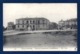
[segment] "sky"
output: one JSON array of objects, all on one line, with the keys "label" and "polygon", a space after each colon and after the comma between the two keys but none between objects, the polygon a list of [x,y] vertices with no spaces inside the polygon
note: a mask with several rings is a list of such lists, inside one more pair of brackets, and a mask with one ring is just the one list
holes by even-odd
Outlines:
[{"label": "sky", "polygon": [[3,26],[6,27],[8,22],[12,22],[16,23],[16,19],[23,18],[28,18],[26,17],[30,18],[31,16],[31,18],[38,17],[42,17],[47,18],[50,22],[54,22],[58,23],[61,19],[65,20],[73,18],[77,18],[77,3],[3,3]]}]

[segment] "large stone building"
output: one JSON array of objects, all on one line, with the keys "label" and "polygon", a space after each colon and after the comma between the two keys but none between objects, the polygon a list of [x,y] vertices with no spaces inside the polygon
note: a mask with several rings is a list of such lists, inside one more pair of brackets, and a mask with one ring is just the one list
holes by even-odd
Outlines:
[{"label": "large stone building", "polygon": [[58,28],[61,29],[77,29],[77,19],[75,18],[73,19],[71,19],[63,21],[64,20],[59,21]]},{"label": "large stone building", "polygon": [[44,30],[49,29],[49,25],[50,23],[48,19],[42,18],[22,18],[20,19],[16,19],[16,30]]}]

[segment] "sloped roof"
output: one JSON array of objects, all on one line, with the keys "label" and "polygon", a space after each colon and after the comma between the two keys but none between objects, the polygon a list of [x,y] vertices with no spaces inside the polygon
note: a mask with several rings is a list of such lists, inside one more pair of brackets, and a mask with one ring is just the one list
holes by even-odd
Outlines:
[{"label": "sloped roof", "polygon": [[38,17],[30,18],[26,17],[28,18],[21,18],[16,20],[29,20],[33,19],[34,21],[34,19],[39,20],[41,19],[48,20],[48,19],[42,17]]}]

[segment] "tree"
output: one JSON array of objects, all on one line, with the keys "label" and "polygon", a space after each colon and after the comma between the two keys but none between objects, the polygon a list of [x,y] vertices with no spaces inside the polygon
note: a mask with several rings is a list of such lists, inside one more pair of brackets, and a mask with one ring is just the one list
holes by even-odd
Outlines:
[{"label": "tree", "polygon": [[58,28],[58,24],[53,22],[52,22],[49,27],[51,29],[57,29]]}]

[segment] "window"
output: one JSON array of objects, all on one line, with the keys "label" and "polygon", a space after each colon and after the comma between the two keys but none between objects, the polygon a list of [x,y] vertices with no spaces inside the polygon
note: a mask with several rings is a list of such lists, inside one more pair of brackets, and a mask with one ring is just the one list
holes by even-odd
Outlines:
[{"label": "window", "polygon": [[24,20],[23,19],[22,24],[24,24]]},{"label": "window", "polygon": [[19,25],[16,26],[19,28]]},{"label": "window", "polygon": [[31,24],[31,19],[30,22]]},{"label": "window", "polygon": [[25,22],[28,23],[28,21]]},{"label": "window", "polygon": [[33,21],[33,25],[35,22],[36,21]]},{"label": "window", "polygon": [[38,19],[38,24],[40,24],[40,21]]},{"label": "window", "polygon": [[33,23],[33,20],[30,22]]},{"label": "window", "polygon": [[43,20],[43,25],[45,22],[45,20]]},{"label": "window", "polygon": [[21,26],[24,27],[24,25]]},{"label": "window", "polygon": [[30,25],[25,26],[28,27]]},{"label": "window", "polygon": [[33,24],[33,30],[35,30],[35,26]]}]

